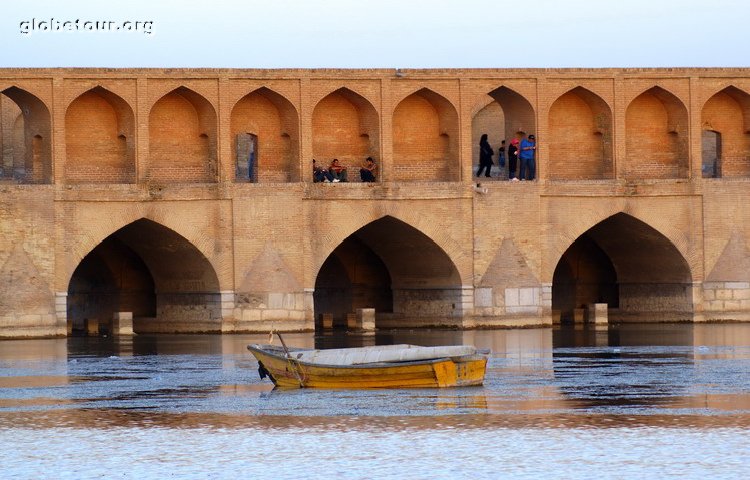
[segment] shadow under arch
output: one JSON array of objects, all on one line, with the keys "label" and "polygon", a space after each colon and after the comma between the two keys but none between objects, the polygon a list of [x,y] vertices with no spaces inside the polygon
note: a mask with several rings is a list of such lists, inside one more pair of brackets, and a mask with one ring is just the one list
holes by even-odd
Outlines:
[{"label": "shadow under arch", "polygon": [[553,102],[549,110],[549,136],[548,140],[549,154],[548,166],[550,179],[569,180],[597,180],[614,178],[613,149],[613,125],[611,108],[601,97],[585,88],[578,86],[566,92]]},{"label": "shadow under arch", "polygon": [[459,125],[457,111],[453,104],[443,96],[427,88],[421,88],[400,101],[393,111],[393,162],[390,178],[394,181],[419,181],[455,182],[460,180],[459,155]]},{"label": "shadow under arch", "polygon": [[84,92],[73,100],[67,107],[65,119],[66,147],[65,182],[70,184],[93,183],[135,183],[135,117],[132,108],[123,98],[99,85]]},{"label": "shadow under arch", "polygon": [[750,177],[750,124],[750,95],[737,87],[730,85],[711,96],[705,103],[701,110],[702,142],[702,177],[707,178],[730,177],[739,178],[745,178]]},{"label": "shadow under arch", "polygon": [[[334,325],[344,326],[347,314],[355,313],[357,308],[375,308],[377,327],[382,328],[441,326],[459,326],[463,315],[461,279],[456,266],[443,249],[424,233],[402,221],[390,216],[385,216],[364,226],[342,241],[322,264],[316,278],[314,297],[315,319],[319,320],[321,314],[333,314]],[[316,329],[320,329],[320,322],[316,322]]]},{"label": "shadow under arch", "polygon": [[81,260],[71,277],[68,288],[67,316],[74,332],[83,329],[86,320],[95,320],[106,326],[117,312],[132,312],[135,333],[221,332],[221,310],[220,287],[216,272],[207,258],[185,238],[169,228],[143,217],[123,227],[106,238]]},{"label": "shadow under arch", "polygon": [[148,181],[168,183],[213,183],[217,181],[218,170],[217,157],[217,116],[213,105],[203,96],[187,87],[181,86],[162,96],[152,107],[149,113],[149,158],[146,175]]},{"label": "shadow under arch", "polygon": [[296,182],[300,180],[299,150],[299,118],[297,110],[287,98],[271,89],[264,86],[244,95],[232,108],[230,121],[232,158],[235,165],[235,182],[279,183]]},{"label": "shadow under arch", "polygon": [[574,309],[584,308],[591,303],[607,303],[609,308],[609,320],[616,322],[632,321],[639,322],[691,321],[693,312],[692,293],[692,275],[687,261],[669,239],[649,225],[625,213],[617,213],[594,226],[579,236],[560,258],[553,276],[552,297],[552,309],[560,312],[562,321],[573,320]]},{"label": "shadow under arch", "polygon": [[[51,117],[49,109],[39,98],[27,91],[15,86],[12,86],[0,91],[0,121],[3,132],[14,132],[10,135],[3,135],[0,139],[0,180],[6,179],[25,184],[48,184],[53,182],[51,139]],[[9,118],[12,123],[6,125]],[[3,101],[8,98],[11,102]]]},{"label": "shadow under arch", "polygon": [[357,169],[353,168],[362,165],[366,157],[373,157],[377,162],[380,158],[380,119],[377,111],[370,101],[361,95],[345,87],[341,87],[322,98],[314,107],[312,116],[313,156],[321,165],[328,166],[333,158],[338,158],[342,164],[349,166],[349,182],[358,180]]}]

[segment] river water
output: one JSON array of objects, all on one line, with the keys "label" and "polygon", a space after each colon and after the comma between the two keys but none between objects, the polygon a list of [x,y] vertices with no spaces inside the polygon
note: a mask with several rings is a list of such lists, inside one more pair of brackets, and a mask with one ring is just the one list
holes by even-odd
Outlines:
[{"label": "river water", "polygon": [[248,343],[267,343],[269,335],[139,335],[132,337],[0,341],[0,477],[29,479],[158,478],[230,479],[253,476],[287,478],[541,478],[748,478],[750,474],[750,324],[688,325],[647,324],[594,329],[575,328],[481,331],[387,331],[374,336],[291,334],[283,336],[289,346],[323,348],[398,343],[429,345],[470,344],[493,350],[484,386],[456,389],[360,391],[276,391],[257,375],[257,363],[245,348]]}]

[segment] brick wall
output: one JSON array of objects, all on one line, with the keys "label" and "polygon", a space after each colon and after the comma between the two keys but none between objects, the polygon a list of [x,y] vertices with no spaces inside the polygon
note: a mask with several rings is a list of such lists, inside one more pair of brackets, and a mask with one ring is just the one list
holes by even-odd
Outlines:
[{"label": "brick wall", "polygon": [[[750,76],[746,69],[462,70],[408,70],[398,79],[391,70],[5,70],[0,70],[0,144],[4,165],[22,166],[21,179],[0,183],[0,264],[5,286],[21,282],[33,289],[0,289],[0,336],[7,332],[57,333],[74,272],[88,254],[120,230],[145,219],[174,233],[137,227],[125,242],[147,265],[156,289],[153,329],[254,330],[280,322],[283,328],[303,329],[311,326],[316,279],[328,258],[351,234],[364,231],[370,253],[381,260],[392,282],[388,293],[382,271],[350,276],[352,304],[382,303],[390,292],[393,312],[381,307],[390,325],[415,324],[433,314],[460,326],[470,316],[474,326],[534,324],[553,307],[555,271],[576,239],[602,228],[597,244],[617,269],[623,318],[641,307],[695,314],[700,320],[750,318],[743,284],[748,240],[748,120],[750,116]],[[539,181],[526,183],[488,182],[482,192],[472,189],[479,134],[488,132],[493,147],[519,132],[537,135]],[[312,185],[309,162],[319,154],[346,160],[372,155],[380,160],[382,182],[374,185]],[[246,132],[259,136],[257,184],[235,182],[236,134]],[[597,297],[608,277],[603,258],[592,256],[567,307]],[[700,178],[702,131],[720,132],[723,179]],[[651,228],[621,228],[607,219],[623,214]],[[134,310],[141,309],[135,285],[123,294]],[[371,257],[346,261],[348,267],[375,265]],[[679,278],[659,276],[662,271],[679,272]],[[169,252],[179,243],[179,261]],[[90,306],[107,304],[103,295]],[[711,283],[699,288],[710,271]]]},{"label": "brick wall", "polygon": [[654,88],[642,94],[632,101],[626,112],[626,156],[623,168],[623,176],[629,178],[645,179],[686,178],[688,169],[687,130],[687,111],[677,98],[658,88]]},{"label": "brick wall", "polygon": [[216,168],[216,122],[214,110],[207,101],[198,95],[182,88],[162,97],[153,107],[149,116],[149,164],[147,176],[152,182],[215,182]]}]

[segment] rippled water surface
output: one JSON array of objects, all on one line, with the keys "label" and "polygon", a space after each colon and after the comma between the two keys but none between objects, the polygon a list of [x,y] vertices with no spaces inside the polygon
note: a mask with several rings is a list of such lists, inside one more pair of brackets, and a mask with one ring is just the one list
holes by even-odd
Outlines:
[{"label": "rippled water surface", "polygon": [[717,325],[631,325],[600,330],[574,328],[486,331],[391,331],[374,336],[285,334],[289,346],[326,348],[390,343],[441,344],[471,344],[492,350],[484,387],[428,390],[338,391],[307,390],[277,391],[257,376],[257,364],[244,346],[268,341],[268,335],[138,335],[134,337],[0,341],[0,461],[2,478],[232,478],[248,476],[378,478],[626,478],[634,474],[646,478],[748,478],[750,472],[750,324]]}]

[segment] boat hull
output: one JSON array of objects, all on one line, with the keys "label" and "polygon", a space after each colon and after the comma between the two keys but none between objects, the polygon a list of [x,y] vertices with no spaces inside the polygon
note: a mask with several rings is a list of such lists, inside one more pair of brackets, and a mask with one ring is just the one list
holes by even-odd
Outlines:
[{"label": "boat hull", "polygon": [[255,345],[249,345],[248,348],[259,362],[261,370],[266,372],[277,387],[282,388],[360,389],[395,388],[426,388],[476,386],[483,385],[488,356],[480,354],[457,357],[408,362],[371,364],[344,366],[311,364],[290,358],[282,353]]}]

